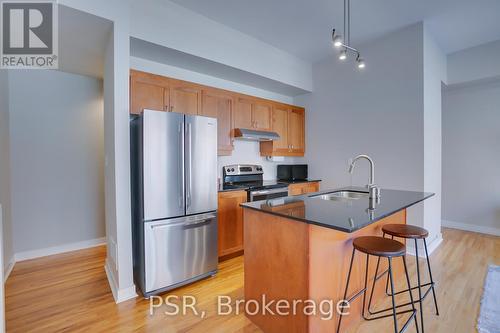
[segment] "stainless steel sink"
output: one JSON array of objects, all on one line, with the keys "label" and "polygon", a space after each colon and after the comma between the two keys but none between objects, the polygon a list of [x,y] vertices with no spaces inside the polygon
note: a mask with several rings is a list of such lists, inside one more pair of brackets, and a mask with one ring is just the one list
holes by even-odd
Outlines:
[{"label": "stainless steel sink", "polygon": [[368,198],[370,193],[366,192],[353,191],[345,190],[341,190],[343,191],[338,191],[314,196],[311,198],[317,198],[325,200],[337,201],[344,200],[357,200],[363,198]]}]

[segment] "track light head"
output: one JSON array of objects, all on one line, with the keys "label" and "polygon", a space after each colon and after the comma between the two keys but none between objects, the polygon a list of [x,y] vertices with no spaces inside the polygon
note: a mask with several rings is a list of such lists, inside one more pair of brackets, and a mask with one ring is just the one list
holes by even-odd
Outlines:
[{"label": "track light head", "polygon": [[356,62],[357,60],[357,65],[359,69],[361,69],[365,68],[366,64],[365,66],[365,62],[364,59],[358,56]]},{"label": "track light head", "polygon": [[332,33],[332,37],[333,45],[337,48],[341,47],[343,44],[343,39],[341,35],[336,35],[335,33],[335,29],[333,29]]},{"label": "track light head", "polygon": [[333,44],[336,48],[340,48],[343,44],[343,41],[342,36],[338,35],[333,38]]},{"label": "track light head", "polygon": [[339,56],[339,60],[346,60],[347,56],[347,52],[344,48],[344,50],[341,50]]}]

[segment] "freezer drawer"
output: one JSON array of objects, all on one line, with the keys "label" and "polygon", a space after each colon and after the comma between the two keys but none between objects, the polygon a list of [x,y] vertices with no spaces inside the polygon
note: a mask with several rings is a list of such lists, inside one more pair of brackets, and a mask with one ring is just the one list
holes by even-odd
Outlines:
[{"label": "freezer drawer", "polygon": [[217,216],[215,212],[211,213],[144,223],[145,257],[145,288],[147,293],[160,289],[164,289],[170,286],[175,285],[217,269]]}]

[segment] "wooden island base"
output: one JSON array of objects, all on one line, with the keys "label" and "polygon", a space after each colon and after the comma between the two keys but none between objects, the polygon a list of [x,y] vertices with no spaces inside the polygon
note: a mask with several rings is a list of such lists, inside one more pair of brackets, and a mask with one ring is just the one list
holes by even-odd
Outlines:
[{"label": "wooden island base", "polygon": [[[259,313],[253,314],[254,307],[250,306],[246,316],[266,333],[301,332],[335,332],[339,317],[335,309],[337,303],[343,296],[352,250],[352,239],[360,236],[371,235],[382,235],[381,227],[388,223],[406,223],[406,210],[400,211],[352,233],[347,233],[246,208],[244,208],[244,286],[246,303],[253,299],[259,303],[260,309]],[[364,287],[364,273],[366,262],[366,255],[356,252],[349,290],[348,298]],[[319,307],[320,301],[333,301],[333,317],[325,321],[321,318],[328,318],[328,314],[322,315],[318,310],[316,315],[305,315],[304,310],[304,300],[313,300]],[[343,317],[342,324],[342,331],[346,331],[349,326],[361,320],[362,296],[351,303],[350,314]],[[401,259],[397,258],[394,262],[395,285],[405,277]],[[279,300],[288,300],[291,312],[287,315],[277,315],[276,303]],[[377,258],[369,257],[368,294],[373,279]],[[375,285],[374,300],[380,299],[384,293],[385,277]],[[275,300],[269,307],[275,314],[262,313],[264,294],[266,303]],[[380,272],[387,268],[387,259],[382,259]],[[291,311],[294,300],[297,306],[295,315]],[[300,207],[296,207],[291,213],[300,214]],[[325,313],[330,305],[324,302]],[[287,308],[282,308],[281,313],[285,313]]]}]

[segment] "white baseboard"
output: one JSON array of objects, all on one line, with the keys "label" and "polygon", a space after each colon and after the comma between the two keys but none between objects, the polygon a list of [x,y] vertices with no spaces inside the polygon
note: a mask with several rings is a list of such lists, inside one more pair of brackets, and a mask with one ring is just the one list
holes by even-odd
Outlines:
[{"label": "white baseboard", "polygon": [[118,285],[114,276],[112,268],[110,268],[110,262],[107,258],[104,266],[106,274],[114,299],[117,304],[133,298],[137,297],[136,289],[135,288],[135,284],[127,288],[121,289],[118,288]]},{"label": "white baseboard", "polygon": [[4,273],[4,283],[6,282],[12,271],[14,267],[16,261],[15,260],[15,256],[13,255],[10,259],[7,267],[5,268]]},{"label": "white baseboard", "polygon": [[15,262],[17,262],[46,256],[68,252],[73,251],[94,247],[106,244],[106,237],[101,238],[89,240],[73,243],[66,244],[58,246],[35,250],[20,252],[15,254]]},{"label": "white baseboard", "polygon": [[476,225],[469,224],[452,221],[446,220],[442,220],[442,226],[445,227],[462,230],[497,236],[500,236],[500,228],[491,227]]},{"label": "white baseboard", "polygon": [[[428,254],[430,256],[431,256],[433,252],[437,249],[442,242],[443,240],[442,235],[440,232],[434,239],[434,240],[427,244]],[[415,249],[412,241],[411,245],[408,242],[407,249],[407,254],[414,256],[415,256]],[[426,256],[425,251],[423,247],[423,244],[419,244],[419,256],[421,258],[425,258]],[[419,243],[421,242],[420,240]]]}]

